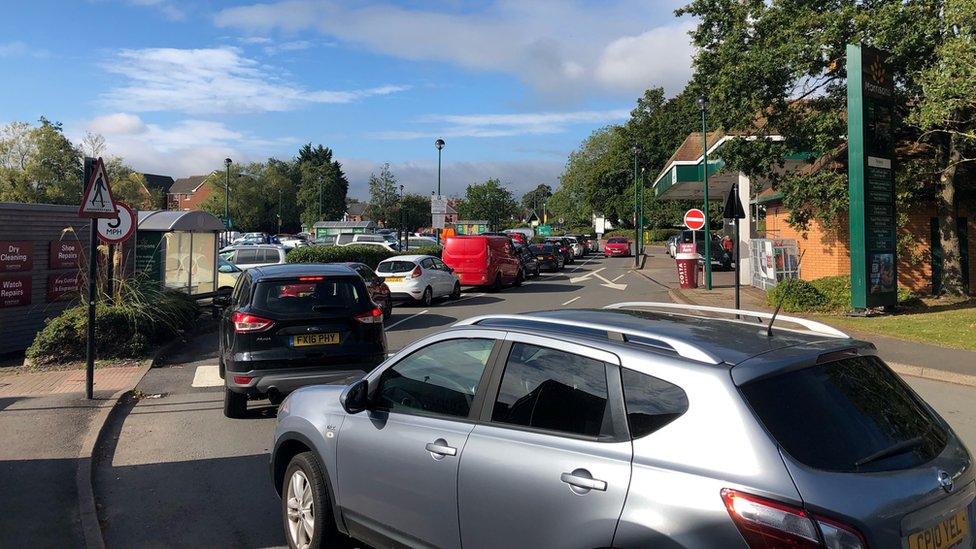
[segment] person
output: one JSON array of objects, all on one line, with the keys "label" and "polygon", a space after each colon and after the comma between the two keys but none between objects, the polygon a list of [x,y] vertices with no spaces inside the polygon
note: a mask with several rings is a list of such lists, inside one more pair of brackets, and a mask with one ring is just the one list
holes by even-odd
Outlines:
[{"label": "person", "polygon": [[734,248],[732,239],[727,235],[722,238],[722,246],[724,250],[728,252],[732,252]]}]

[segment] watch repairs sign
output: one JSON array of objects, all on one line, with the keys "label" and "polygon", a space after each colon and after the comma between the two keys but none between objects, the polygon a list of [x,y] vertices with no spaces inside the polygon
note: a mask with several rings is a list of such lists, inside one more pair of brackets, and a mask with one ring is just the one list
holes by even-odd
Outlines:
[{"label": "watch repairs sign", "polygon": [[892,78],[885,61],[887,54],[879,50],[861,45],[847,45],[847,68],[848,120],[850,257],[851,263],[851,304],[854,309],[895,305],[897,301],[897,269],[895,191],[893,166],[895,117],[893,101],[894,89]]},{"label": "watch repairs sign", "polygon": [[29,305],[31,301],[32,282],[31,275],[4,276],[0,277],[0,308],[23,306]]}]

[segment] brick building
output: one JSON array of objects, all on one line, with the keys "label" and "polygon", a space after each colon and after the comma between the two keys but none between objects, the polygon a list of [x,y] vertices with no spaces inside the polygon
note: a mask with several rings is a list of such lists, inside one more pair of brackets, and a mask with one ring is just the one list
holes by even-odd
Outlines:
[{"label": "brick building", "polygon": [[199,209],[204,201],[211,196],[212,190],[205,182],[208,176],[204,175],[197,175],[175,180],[170,187],[167,196],[167,209],[174,210],[194,210]]},{"label": "brick building", "polygon": [[[721,158],[721,146],[730,139],[743,136],[716,131],[707,133],[709,200],[724,200],[734,183],[738,183],[739,198],[743,205],[749,205],[746,218],[740,221],[740,247],[742,258],[740,283],[751,284],[749,258],[750,240],[755,238],[794,239],[803,258],[799,277],[807,280],[850,273],[848,222],[846,216],[830,230],[817,220],[812,220],[804,232],[790,226],[787,220],[790,212],[782,202],[782,194],[773,190],[770,181],[752,181],[744,174],[727,170]],[[909,207],[907,221],[899,230],[900,237],[910,236],[910,252],[899,249],[897,269],[899,284],[918,293],[938,293],[942,265],[942,253],[939,245],[938,220],[934,199]],[[701,132],[689,135],[668,161],[664,169],[652,184],[656,198],[702,200],[704,167],[702,151],[703,140]],[[957,201],[957,217],[964,282],[972,293],[976,294],[976,206],[971,198],[962,198]],[[798,154],[786,158],[781,172],[823,169],[824,159],[810,163],[810,155]],[[834,153],[833,158],[846,158],[845,150]]]}]

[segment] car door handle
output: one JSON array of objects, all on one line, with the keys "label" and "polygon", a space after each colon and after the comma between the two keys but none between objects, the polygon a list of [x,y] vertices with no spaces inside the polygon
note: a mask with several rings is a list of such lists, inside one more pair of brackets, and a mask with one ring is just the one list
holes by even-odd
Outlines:
[{"label": "car door handle", "polygon": [[601,480],[590,478],[587,476],[581,476],[575,471],[572,473],[562,473],[560,477],[561,481],[575,487],[588,490],[606,491],[607,487],[607,483]]},{"label": "car door handle", "polygon": [[455,456],[457,453],[457,449],[446,445],[446,442],[442,440],[438,440],[438,441],[427,443],[425,447],[428,452],[442,456]]}]

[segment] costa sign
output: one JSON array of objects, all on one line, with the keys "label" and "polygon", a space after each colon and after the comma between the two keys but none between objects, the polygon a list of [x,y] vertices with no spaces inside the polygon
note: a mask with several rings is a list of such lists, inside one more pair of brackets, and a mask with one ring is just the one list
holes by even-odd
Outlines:
[{"label": "costa sign", "polygon": [[684,216],[684,223],[687,228],[691,230],[699,230],[703,228],[705,224],[705,216],[701,209],[694,208],[687,211]]}]

